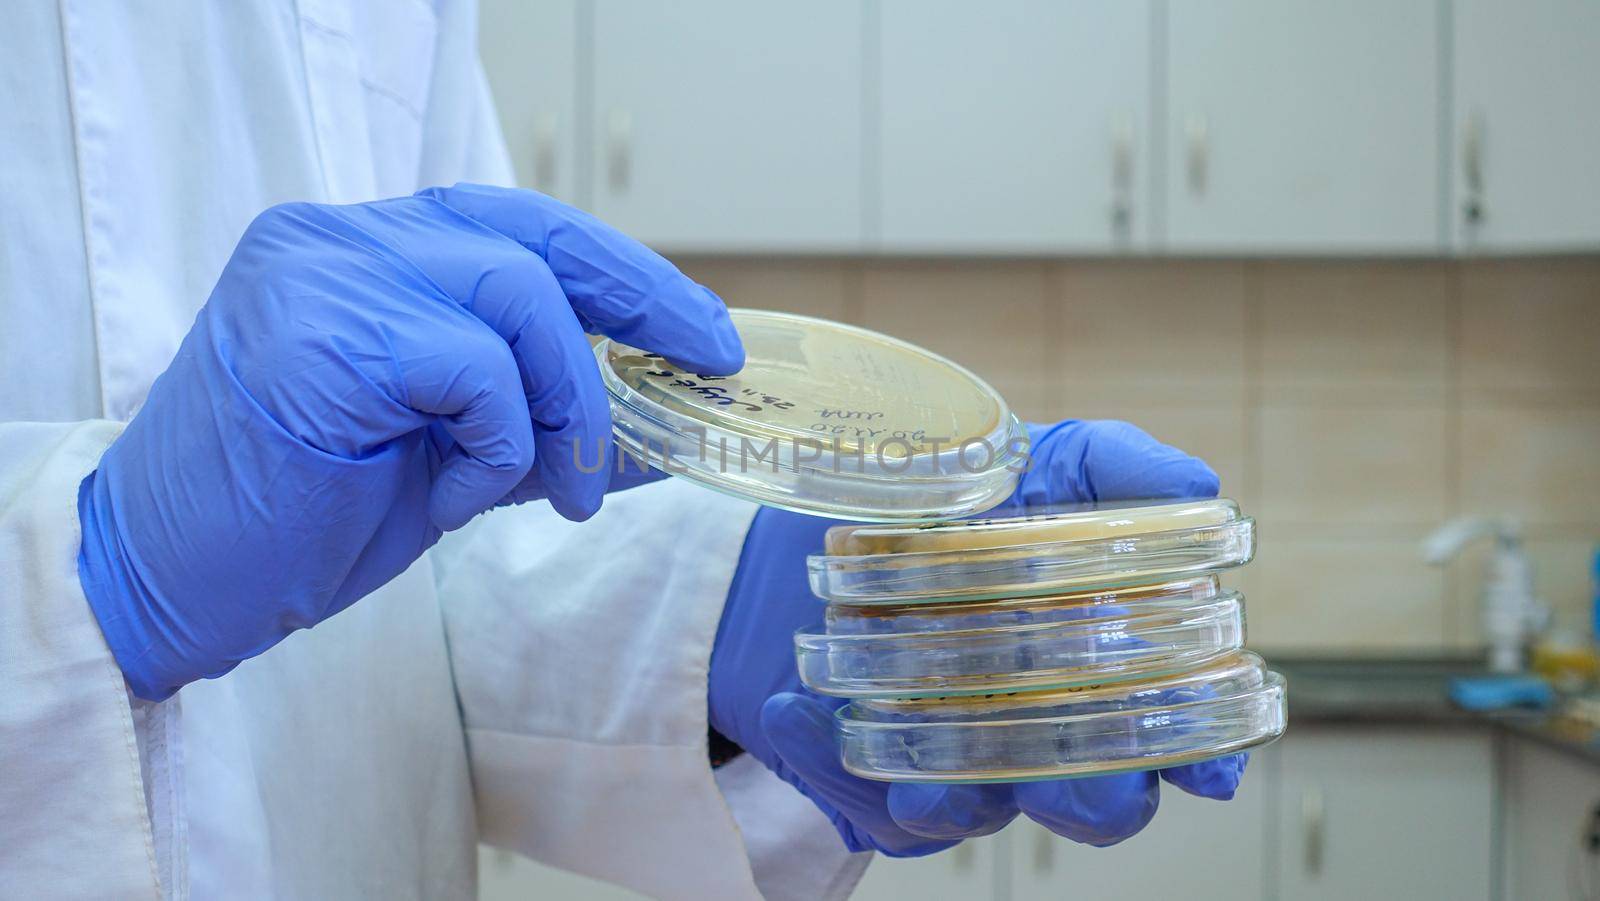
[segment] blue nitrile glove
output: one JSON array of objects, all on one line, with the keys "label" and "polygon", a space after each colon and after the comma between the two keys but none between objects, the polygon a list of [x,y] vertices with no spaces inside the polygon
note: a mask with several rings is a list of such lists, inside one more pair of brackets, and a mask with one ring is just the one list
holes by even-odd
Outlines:
[{"label": "blue nitrile glove", "polygon": [[565,517],[582,520],[596,512],[606,491],[647,479],[630,463],[613,485],[608,402],[585,332],[605,334],[711,373],[735,373],[743,364],[743,348],[721,301],[656,254],[580,211],[531,192],[461,184],[386,201],[348,206],[292,204],[267,209],[249,226],[169,368],[157,379],[144,406],[80,487],[80,582],[134,694],[160,700],[195,678],[218,676],[298,629],[317,624],[397,576],[446,532],[493,506],[545,497]]},{"label": "blue nitrile glove", "polygon": [[[850,850],[878,850],[893,856],[914,856],[942,850],[963,839],[998,832],[1020,811],[1066,838],[1099,846],[1114,844],[1139,831],[1154,815],[1158,802],[1158,773],[1141,772],[1076,779],[991,785],[948,785],[876,782],[852,776],[842,768],[832,715],[843,701],[814,695],[801,686],[793,658],[792,633],[819,620],[822,606],[809,592],[804,557],[821,549],[830,521],[774,509],[760,510],[747,536],[713,649],[710,682],[711,725],[805,794],[830,817]],[[1033,464],[1010,499],[991,515],[1004,515],[1024,506],[1129,498],[1199,497],[1216,495],[1218,478],[1202,461],[1160,443],[1127,423],[1070,421],[1031,428]],[[1246,754],[1162,771],[1159,778],[1195,795],[1226,800],[1233,795],[1247,761]]]}]

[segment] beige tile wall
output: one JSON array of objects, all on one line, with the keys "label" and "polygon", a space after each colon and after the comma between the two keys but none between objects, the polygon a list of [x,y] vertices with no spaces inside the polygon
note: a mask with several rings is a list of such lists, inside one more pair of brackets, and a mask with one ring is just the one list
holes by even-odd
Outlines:
[{"label": "beige tile wall", "polygon": [[1600,258],[1460,262],[1124,261],[982,261],[689,259],[682,266],[734,304],[790,310],[860,323],[928,345],[983,373],[1029,418],[1110,417],[1125,419],[1208,460],[1221,475],[1224,489],[1257,515],[1262,532],[1258,560],[1233,579],[1248,594],[1252,643],[1267,650],[1434,650],[1472,647],[1479,639],[1476,591],[1484,554],[1476,552],[1444,570],[1422,564],[1418,543],[1441,520],[1464,513],[1510,513],[1525,521],[1542,593],[1564,623],[1587,623],[1590,566],[1600,534]]}]

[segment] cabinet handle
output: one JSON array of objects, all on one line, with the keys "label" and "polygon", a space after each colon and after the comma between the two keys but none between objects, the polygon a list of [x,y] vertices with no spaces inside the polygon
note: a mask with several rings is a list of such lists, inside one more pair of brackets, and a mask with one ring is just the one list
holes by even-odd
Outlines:
[{"label": "cabinet handle", "polygon": [[957,872],[967,872],[973,868],[975,859],[975,847],[970,839],[957,844],[951,851],[951,861],[953,869]]},{"label": "cabinet handle", "polygon": [[1208,171],[1209,143],[1209,125],[1207,117],[1202,114],[1190,115],[1187,125],[1187,182],[1192,193],[1199,194],[1205,193]]},{"label": "cabinet handle", "polygon": [[555,113],[543,113],[538,116],[535,126],[534,143],[534,187],[539,190],[548,193],[554,188],[557,162],[556,142],[557,130],[557,118]]},{"label": "cabinet handle", "polygon": [[1111,129],[1111,182],[1112,194],[1111,223],[1114,235],[1118,239],[1127,239],[1131,225],[1133,182],[1133,128],[1131,117],[1121,112],[1113,118]]},{"label": "cabinet handle", "polygon": [[1308,788],[1302,793],[1301,806],[1304,846],[1303,851],[1305,872],[1311,876],[1321,875],[1324,863],[1325,830],[1326,813],[1323,795],[1319,788]]},{"label": "cabinet handle", "polygon": [[1475,111],[1468,116],[1463,126],[1461,150],[1465,196],[1463,204],[1463,215],[1468,224],[1478,224],[1484,217],[1483,193],[1484,189],[1484,128],[1482,114]]},{"label": "cabinet handle", "polygon": [[1049,873],[1053,868],[1053,860],[1055,843],[1053,834],[1046,830],[1036,828],[1033,855],[1033,868],[1036,873]]},{"label": "cabinet handle", "polygon": [[611,189],[616,192],[627,191],[631,174],[631,158],[632,124],[631,114],[625,110],[613,110],[608,117],[608,182]]}]

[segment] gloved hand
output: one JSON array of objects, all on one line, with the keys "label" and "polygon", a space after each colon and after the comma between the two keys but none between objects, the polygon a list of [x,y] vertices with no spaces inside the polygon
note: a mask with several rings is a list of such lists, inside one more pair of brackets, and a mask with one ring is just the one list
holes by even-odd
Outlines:
[{"label": "gloved hand", "polygon": [[80,487],[80,582],[134,694],[157,701],[198,677],[216,677],[297,630],[327,618],[401,573],[442,535],[492,506],[546,497],[563,516],[582,520],[597,511],[605,491],[640,481],[636,464],[614,485],[609,406],[585,332],[602,333],[709,373],[733,373],[743,365],[743,348],[721,301],[659,256],[582,212],[530,191],[461,185],[353,207],[293,203],[266,210],[250,225],[169,368],[156,381],[145,404]]},{"label": "gloved hand", "polygon": [[[1248,759],[1246,755],[1164,770],[1065,780],[983,785],[950,785],[876,782],[849,775],[841,765],[832,715],[843,702],[814,695],[800,685],[793,655],[792,634],[820,620],[822,603],[810,595],[804,557],[821,549],[830,521],[774,509],[760,509],[745,542],[713,648],[709,697],[711,725],[810,798],[832,821],[850,850],[877,850],[893,856],[915,856],[939,851],[967,838],[997,832],[1021,811],[1063,837],[1098,846],[1111,845],[1134,834],[1150,821],[1159,803],[1159,778],[1197,796],[1231,799]],[[1030,426],[1032,465],[1010,500],[987,515],[1006,516],[1025,506],[1131,498],[1214,496],[1218,478],[1202,461],[1160,443],[1127,423],[1068,421],[1052,426]]]}]

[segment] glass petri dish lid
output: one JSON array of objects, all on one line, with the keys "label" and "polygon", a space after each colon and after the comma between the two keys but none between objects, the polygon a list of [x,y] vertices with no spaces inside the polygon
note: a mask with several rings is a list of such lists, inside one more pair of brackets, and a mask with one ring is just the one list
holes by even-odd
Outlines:
[{"label": "glass petri dish lid", "polygon": [[923,618],[912,613],[894,618],[901,631],[801,631],[794,637],[801,681],[818,694],[878,698],[978,694],[1111,683],[1180,672],[1200,666],[1243,647],[1245,632],[1242,598],[1230,590],[1200,599],[1185,591],[1160,592],[1147,590],[1128,591],[1119,603],[1085,604],[1068,595],[1019,611],[1007,602],[975,602],[972,611]]},{"label": "glass petri dish lid", "polygon": [[987,696],[854,700],[836,713],[843,765],[851,773],[867,779],[930,782],[990,782],[1069,778],[1183,765],[1226,756],[1271,741],[1283,733],[1287,720],[1284,680],[1250,652],[1239,652],[1185,673],[1117,684]]},{"label": "glass petri dish lid", "polygon": [[659,356],[606,339],[594,349],[609,396],[617,444],[634,459],[617,465],[637,465],[640,458],[671,474],[760,503],[818,515],[869,521],[927,520],[963,516],[989,509],[1010,495],[1027,460],[1027,432],[997,392],[965,368],[911,344],[861,328],[793,314],[737,309],[729,311],[746,347],[746,364],[738,374],[724,377],[696,374]]},{"label": "glass petri dish lid", "polygon": [[1032,510],[1016,517],[919,524],[866,524],[834,527],[827,534],[824,554],[808,558],[810,584],[815,594],[837,605],[903,604],[964,599],[1021,597],[1065,591],[1152,583],[1222,570],[1247,564],[1254,554],[1254,523],[1231,499],[1118,502]]}]

